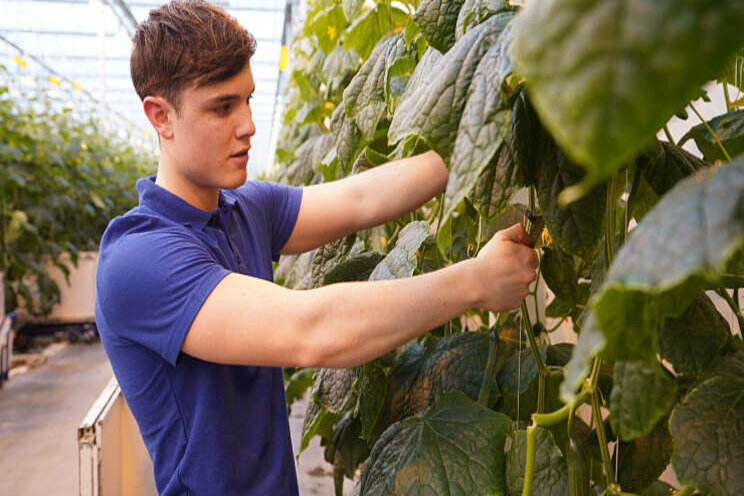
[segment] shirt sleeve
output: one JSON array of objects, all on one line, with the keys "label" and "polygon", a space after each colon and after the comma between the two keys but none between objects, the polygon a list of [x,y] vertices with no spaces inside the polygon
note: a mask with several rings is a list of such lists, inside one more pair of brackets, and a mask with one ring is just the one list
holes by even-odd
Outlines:
[{"label": "shirt sleeve", "polygon": [[271,234],[271,253],[273,261],[278,261],[282,249],[291,235],[297,220],[301,203],[303,191],[301,187],[290,186],[264,181],[257,181],[253,183],[258,189],[261,201],[268,214],[269,229]]},{"label": "shirt sleeve", "polygon": [[162,231],[131,234],[124,236],[101,252],[97,290],[100,308],[109,328],[118,338],[132,341],[149,348],[171,364],[175,365],[185,338],[194,318],[216,285],[230,272],[219,264],[208,249],[186,233]]}]

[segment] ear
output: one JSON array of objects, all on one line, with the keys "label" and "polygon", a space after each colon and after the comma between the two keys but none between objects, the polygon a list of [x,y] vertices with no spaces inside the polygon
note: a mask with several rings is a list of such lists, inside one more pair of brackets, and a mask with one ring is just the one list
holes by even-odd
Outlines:
[{"label": "ear", "polygon": [[176,115],[175,110],[164,98],[157,96],[147,96],[143,102],[143,109],[148,119],[160,137],[164,139],[171,139],[173,136],[173,121]]}]

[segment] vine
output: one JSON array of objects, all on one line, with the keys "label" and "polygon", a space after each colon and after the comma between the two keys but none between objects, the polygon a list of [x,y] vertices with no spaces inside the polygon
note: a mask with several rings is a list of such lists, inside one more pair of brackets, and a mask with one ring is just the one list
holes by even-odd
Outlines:
[{"label": "vine", "polygon": [[[646,1],[642,19],[626,19],[644,32],[649,45],[600,28],[618,21],[613,17],[628,0],[603,0],[594,17],[567,0],[534,1],[524,9],[501,2],[475,0],[406,2],[313,1],[304,31],[297,37],[274,179],[300,185],[335,180],[433,148],[451,169],[446,192],[412,214],[301,256],[283,258],[276,271],[276,280],[297,289],[344,281],[407,277],[471,258],[495,232],[523,220],[527,210],[546,226],[534,233],[540,260],[538,279],[553,295],[543,312],[536,284],[518,311],[494,315],[477,308],[436,328],[410,344],[355,370],[317,370],[302,442],[319,435],[337,475],[356,479],[358,494],[403,494],[423,486],[436,493],[539,495],[744,493],[744,471],[725,466],[743,448],[740,422],[744,404],[725,392],[744,390],[744,344],[713,304],[714,287],[742,325],[739,288],[744,287],[744,219],[739,207],[744,197],[744,111],[735,110],[727,95],[728,113],[697,125],[676,144],[666,123],[675,111],[690,104],[709,79],[740,83],[738,64],[731,74],[730,61],[744,45],[744,35],[733,26],[744,19],[744,11],[735,0],[724,0],[704,12],[711,22],[688,36],[705,36],[710,43],[680,47],[669,19],[700,16],[695,3],[674,6]],[[731,436],[720,445],[702,411]],[[670,464],[682,486],[675,489],[659,478]],[[575,344],[552,338],[564,326],[576,330]],[[702,159],[680,148],[692,138],[702,153]],[[601,56],[606,72],[582,65]],[[626,76],[622,85],[605,83],[621,69]],[[589,424],[577,412],[583,404],[591,411]],[[518,191],[526,193],[526,206],[515,201]],[[658,48],[653,60],[646,55],[648,45]],[[557,18],[577,27],[566,32]],[[675,63],[657,65],[660,56]],[[668,141],[654,139],[662,129]],[[722,470],[695,470],[712,465]],[[615,440],[614,460],[608,446]]]}]

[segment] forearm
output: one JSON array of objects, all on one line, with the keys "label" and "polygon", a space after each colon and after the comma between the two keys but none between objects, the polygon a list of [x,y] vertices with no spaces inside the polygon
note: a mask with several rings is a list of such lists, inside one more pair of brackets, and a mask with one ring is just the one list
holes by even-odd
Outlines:
[{"label": "forearm", "polygon": [[398,218],[419,207],[434,196],[445,189],[448,178],[448,170],[439,155],[432,151],[411,157],[391,162],[345,179],[353,197],[359,199],[360,212],[363,228],[371,227]]},{"label": "forearm", "polygon": [[307,325],[304,331],[303,339],[314,352],[309,354],[314,362],[307,365],[337,368],[352,367],[378,357],[478,305],[476,287],[471,276],[473,269],[472,260],[459,263],[437,271],[409,278],[383,281],[343,283],[331,285],[297,294],[298,311],[304,314]]}]

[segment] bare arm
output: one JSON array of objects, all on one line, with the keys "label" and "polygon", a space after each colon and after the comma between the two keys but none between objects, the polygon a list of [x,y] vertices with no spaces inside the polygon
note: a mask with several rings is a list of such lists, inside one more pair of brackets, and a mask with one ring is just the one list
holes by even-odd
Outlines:
[{"label": "bare arm", "polygon": [[446,187],[449,172],[437,152],[430,151],[419,155],[391,162],[347,178],[304,188],[301,206],[294,230],[282,250],[283,254],[299,253],[310,250],[359,230],[375,226],[397,218],[419,207]]},{"label": "bare arm", "polygon": [[496,311],[517,308],[526,295],[529,283],[534,280],[537,259],[534,251],[520,244],[526,238],[520,224],[496,234],[476,258],[430,273],[410,278],[385,281],[342,283],[307,291],[290,290],[266,281],[238,274],[228,275],[213,291],[194,320],[182,348],[184,352],[205,360],[222,363],[278,366],[351,367],[372,359],[478,305]]}]

